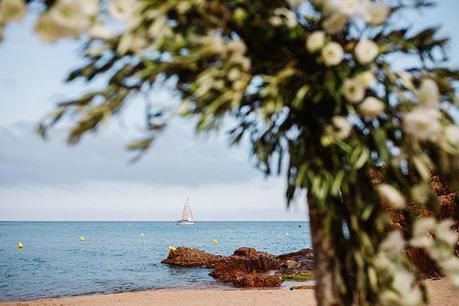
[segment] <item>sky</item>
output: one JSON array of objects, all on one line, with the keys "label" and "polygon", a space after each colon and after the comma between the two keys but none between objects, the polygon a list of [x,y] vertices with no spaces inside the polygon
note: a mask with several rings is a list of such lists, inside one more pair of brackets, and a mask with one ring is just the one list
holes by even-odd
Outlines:
[{"label": "sky", "polygon": [[[69,40],[49,45],[41,43],[32,31],[35,16],[29,15],[20,24],[9,24],[5,34],[5,40],[0,46],[0,220],[175,220],[179,218],[186,197],[190,197],[194,217],[199,220],[304,220],[307,216],[303,197],[299,197],[290,209],[286,209],[285,196],[285,183],[283,177],[266,178],[256,169],[250,159],[247,144],[237,148],[230,148],[224,135],[195,135],[193,128],[193,123],[182,119],[175,119],[160,137],[150,152],[136,164],[128,163],[132,156],[123,147],[138,136],[142,129],[144,103],[139,99],[133,99],[125,112],[94,134],[86,136],[81,143],[75,146],[66,146],[65,141],[66,130],[60,129],[54,130],[49,140],[43,141],[33,131],[38,121],[51,111],[55,103],[66,98],[74,97],[98,84],[87,85],[81,82],[65,84],[63,80],[72,67],[78,67],[78,41]],[[443,25],[441,33],[453,38],[448,48],[452,59],[451,65],[459,66],[459,20],[456,15],[459,10],[459,0],[441,0],[436,8],[417,14],[407,16],[399,22],[412,22],[418,27],[430,25]],[[174,99],[167,90],[152,93],[153,98],[163,102]]]}]

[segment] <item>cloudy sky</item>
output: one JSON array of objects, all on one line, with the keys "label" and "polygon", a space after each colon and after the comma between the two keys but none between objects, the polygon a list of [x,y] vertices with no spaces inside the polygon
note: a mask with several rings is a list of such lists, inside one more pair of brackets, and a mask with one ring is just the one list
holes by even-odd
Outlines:
[{"label": "cloudy sky", "polygon": [[[63,79],[71,67],[76,67],[78,63],[78,42],[66,41],[51,45],[41,44],[32,32],[33,16],[29,16],[20,24],[12,24],[7,28],[5,42],[0,45],[0,220],[173,220],[178,219],[186,197],[190,197],[195,217],[199,220],[300,220],[306,217],[303,199],[299,199],[289,211],[285,207],[284,194],[285,188],[283,178],[276,177],[267,179],[253,167],[253,163],[249,159],[247,146],[229,148],[225,137],[214,135],[195,135],[191,121],[174,120],[151,151],[139,162],[133,165],[127,163],[131,156],[124,149],[124,145],[135,138],[142,126],[143,101],[134,99],[122,117],[116,119],[98,133],[85,137],[79,145],[68,147],[64,142],[65,130],[55,130],[50,140],[44,142],[32,132],[37,123],[60,99],[76,96],[88,87],[81,83],[64,84]],[[442,0],[437,8],[419,15],[408,16],[419,26],[444,24],[443,33],[453,37],[450,50],[455,67],[459,62],[459,20],[456,15],[459,10],[459,0]],[[152,96],[160,102],[173,98],[166,92],[159,92]]]}]

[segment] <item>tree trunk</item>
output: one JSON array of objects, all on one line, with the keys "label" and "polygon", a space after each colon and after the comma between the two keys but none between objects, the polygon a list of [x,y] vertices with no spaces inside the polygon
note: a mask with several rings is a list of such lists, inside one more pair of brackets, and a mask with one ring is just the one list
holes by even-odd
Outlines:
[{"label": "tree trunk", "polygon": [[316,284],[315,291],[315,295],[318,306],[326,306],[339,305],[340,298],[338,292],[338,287],[335,283],[333,270],[335,272],[334,261],[335,254],[331,236],[324,226],[328,216],[321,212],[313,198],[308,193],[307,201],[308,203],[312,243],[314,259],[315,279]]}]

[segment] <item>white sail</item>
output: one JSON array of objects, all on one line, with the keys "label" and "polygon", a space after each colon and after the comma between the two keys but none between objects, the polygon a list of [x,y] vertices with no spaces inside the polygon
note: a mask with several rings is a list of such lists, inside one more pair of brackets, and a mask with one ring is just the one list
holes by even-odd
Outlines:
[{"label": "white sail", "polygon": [[190,202],[187,198],[186,200],[184,208],[183,206],[182,220],[189,221],[193,221],[193,214],[191,213],[191,209]]},{"label": "white sail", "polygon": [[178,221],[183,221],[192,222],[194,221],[192,213],[190,204],[189,203],[189,199],[187,198],[183,209],[182,216],[181,220]]}]

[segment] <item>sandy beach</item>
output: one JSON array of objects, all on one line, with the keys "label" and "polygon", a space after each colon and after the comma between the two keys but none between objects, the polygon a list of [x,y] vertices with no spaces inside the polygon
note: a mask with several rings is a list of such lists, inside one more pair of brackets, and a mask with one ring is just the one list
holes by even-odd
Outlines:
[{"label": "sandy beach", "polygon": [[[290,290],[286,289],[246,290],[228,290],[214,289],[192,290],[170,290],[163,289],[149,291],[122,293],[116,294],[83,296],[15,302],[2,303],[1,305],[29,306],[38,305],[125,305],[159,305],[163,306],[206,305],[249,305],[253,306],[262,305],[315,305],[314,294],[313,290]],[[439,280],[427,280],[427,285],[431,299],[430,305],[455,306],[459,305],[459,296],[454,293],[445,279]]]}]

